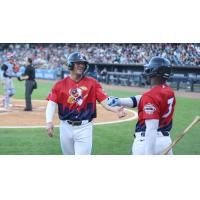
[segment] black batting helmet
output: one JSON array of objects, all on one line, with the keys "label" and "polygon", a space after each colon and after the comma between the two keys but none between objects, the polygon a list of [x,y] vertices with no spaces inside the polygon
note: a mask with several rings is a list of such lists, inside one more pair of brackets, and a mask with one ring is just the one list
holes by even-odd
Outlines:
[{"label": "black batting helmet", "polygon": [[85,63],[86,66],[85,71],[88,70],[88,66],[89,68],[88,63],[89,63],[86,58],[85,56],[78,52],[73,52],[75,53],[71,53],[68,58],[67,61],[67,65],[69,70],[73,70],[74,64],[74,63],[78,62],[82,62]]},{"label": "black batting helmet", "polygon": [[172,68],[169,60],[165,58],[161,57],[153,57],[148,64],[144,66],[144,71],[142,75],[145,77],[151,77],[149,78],[156,77],[160,77],[167,80],[170,77],[171,71]]}]

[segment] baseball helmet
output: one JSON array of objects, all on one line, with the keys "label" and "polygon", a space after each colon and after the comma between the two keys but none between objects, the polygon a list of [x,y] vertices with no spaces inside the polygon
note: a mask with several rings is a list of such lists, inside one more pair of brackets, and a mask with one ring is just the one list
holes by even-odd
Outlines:
[{"label": "baseball helmet", "polygon": [[170,76],[172,68],[171,65],[170,61],[168,59],[161,57],[157,57],[159,56],[151,58],[151,59],[148,64],[144,66],[144,71],[142,75],[145,77],[150,77],[148,78],[156,77],[160,77],[167,80]]},{"label": "baseball helmet", "polygon": [[82,62],[86,64],[84,65],[86,65],[85,72],[88,71],[89,65],[88,65],[89,63],[86,58],[85,56],[78,52],[73,52],[75,53],[71,53],[68,58],[67,61],[67,65],[69,70],[73,70],[74,64],[74,63],[78,62]]}]

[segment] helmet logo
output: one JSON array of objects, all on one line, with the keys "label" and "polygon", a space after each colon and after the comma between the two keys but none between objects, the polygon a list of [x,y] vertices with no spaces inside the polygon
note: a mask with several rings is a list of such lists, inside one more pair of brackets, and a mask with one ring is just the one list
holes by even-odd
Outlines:
[{"label": "helmet logo", "polygon": [[80,59],[84,59],[83,56],[84,55],[79,54]]}]

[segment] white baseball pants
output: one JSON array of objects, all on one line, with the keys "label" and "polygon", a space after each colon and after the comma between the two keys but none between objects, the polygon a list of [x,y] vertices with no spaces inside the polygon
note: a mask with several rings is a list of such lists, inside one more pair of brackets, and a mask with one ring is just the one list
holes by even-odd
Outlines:
[{"label": "white baseball pants", "polygon": [[[161,132],[158,132],[158,134],[156,140],[155,153],[156,155],[160,155],[171,143],[172,141],[170,137],[171,136],[163,136]],[[144,146],[145,142],[144,143],[145,137],[143,136],[141,136],[141,132],[137,132],[139,133],[135,133],[136,136],[133,143],[132,150],[132,154],[137,155],[144,155],[145,150]],[[168,155],[172,155],[173,153],[171,149],[168,154]]]},{"label": "white baseball pants", "polygon": [[61,148],[64,155],[90,155],[92,150],[92,138],[93,126],[92,122],[87,123],[83,125],[77,126],[73,126],[69,124],[65,121],[61,121],[60,124],[60,138]]},{"label": "white baseball pants", "polygon": [[5,79],[4,77],[4,97],[3,101],[4,107],[5,108],[7,109],[9,106],[10,102],[10,98],[9,93],[10,95],[9,89],[10,91],[13,87],[13,83],[12,79],[6,77]]}]

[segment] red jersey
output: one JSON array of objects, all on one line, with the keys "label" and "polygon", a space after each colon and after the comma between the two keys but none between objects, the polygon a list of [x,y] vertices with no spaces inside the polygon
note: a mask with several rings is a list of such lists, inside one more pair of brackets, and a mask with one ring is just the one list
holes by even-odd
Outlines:
[{"label": "red jersey", "polygon": [[172,127],[172,122],[174,110],[175,105],[176,101],[173,90],[168,86],[168,85],[164,84],[163,85],[159,85],[154,87],[145,93],[143,95],[140,100],[138,107],[138,121],[136,127],[136,132],[144,131],[146,130],[145,121],[147,119],[158,119],[159,121],[159,127],[158,131],[170,131]]},{"label": "red jersey", "polygon": [[60,120],[73,120],[71,121],[87,120],[91,121],[92,119],[96,117],[96,101],[101,102],[107,98],[108,97],[103,90],[100,84],[94,79],[90,77],[85,77],[83,78],[78,82],[73,81],[70,76],[69,76],[55,84],[51,92],[47,98],[47,100],[50,100],[58,104],[58,112]]}]

